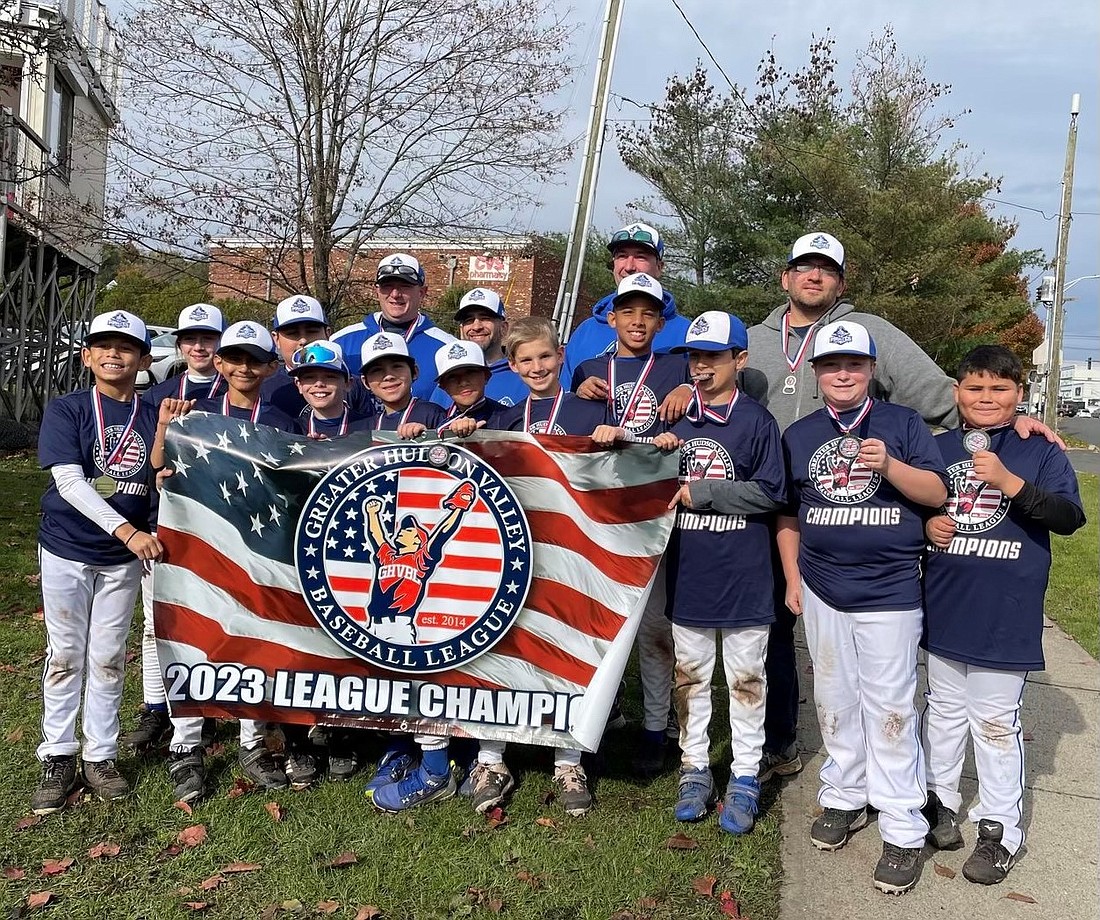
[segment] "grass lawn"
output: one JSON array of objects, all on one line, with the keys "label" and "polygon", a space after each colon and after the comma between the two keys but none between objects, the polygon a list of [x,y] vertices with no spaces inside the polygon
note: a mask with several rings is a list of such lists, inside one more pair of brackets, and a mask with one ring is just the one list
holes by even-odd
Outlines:
[{"label": "grass lawn", "polygon": [[[22,917],[32,894],[50,890],[54,900],[40,912],[68,918],[208,917],[381,916],[389,920],[503,916],[511,918],[699,918],[742,916],[763,920],[777,916],[780,878],[779,809],[772,790],[766,794],[756,832],[740,840],[719,833],[715,817],[696,827],[677,824],[670,813],[676,790],[675,766],[647,786],[626,774],[632,730],[612,734],[598,760],[597,811],[577,821],[542,803],[550,785],[550,751],[517,747],[508,758],[520,781],[505,823],[493,828],[459,799],[393,818],[374,811],[362,797],[362,779],[341,786],[327,783],[305,793],[235,793],[235,731],[226,724],[218,734],[226,750],[208,761],[215,791],[189,815],[174,806],[162,759],[122,759],[121,766],[136,788],[130,800],[110,806],[93,800],[78,800],[67,811],[20,830],[39,771],[34,755],[41,717],[39,685],[45,639],[34,552],[38,501],[46,478],[27,457],[0,460],[0,492],[9,496],[0,508],[0,733],[5,739],[0,760],[0,915]],[[140,698],[139,658],[131,661],[123,720],[127,728]],[[180,831],[201,823],[208,831],[205,840],[194,848],[175,845]],[[715,761],[728,737],[724,708],[716,707]],[[636,673],[630,674],[627,712],[636,720],[641,713]],[[118,845],[116,856],[91,856],[103,841]],[[355,854],[342,869],[328,865],[342,853]],[[691,839],[677,847],[666,842],[681,831]],[[43,874],[44,860],[70,860],[51,867],[57,874]],[[277,822],[267,806],[274,801],[282,814]],[[233,862],[250,864],[248,871],[231,871]],[[380,913],[359,909],[372,904]]]},{"label": "grass lawn", "polygon": [[1096,659],[1100,650],[1098,639],[1098,601],[1097,588],[1100,571],[1100,476],[1081,473],[1078,477],[1083,505],[1088,519],[1087,525],[1070,537],[1052,536],[1053,565],[1046,600],[1046,614],[1072,636]]}]

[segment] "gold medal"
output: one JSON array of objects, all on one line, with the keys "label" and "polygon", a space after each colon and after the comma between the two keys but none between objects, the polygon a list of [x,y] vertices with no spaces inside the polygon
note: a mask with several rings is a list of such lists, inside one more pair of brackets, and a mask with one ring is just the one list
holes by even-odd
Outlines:
[{"label": "gold medal", "polygon": [[117,482],[109,476],[103,475],[94,480],[93,486],[98,495],[108,499],[116,493],[118,486]]}]

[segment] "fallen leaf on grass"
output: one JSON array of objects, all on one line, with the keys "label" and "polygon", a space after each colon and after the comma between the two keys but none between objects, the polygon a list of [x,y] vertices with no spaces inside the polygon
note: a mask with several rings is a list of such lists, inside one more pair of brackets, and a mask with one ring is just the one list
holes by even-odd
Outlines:
[{"label": "fallen leaf on grass", "polygon": [[323,915],[327,915],[335,913],[341,907],[340,902],[332,900],[324,900],[317,902],[314,909],[316,913]]},{"label": "fallen leaf on grass", "polygon": [[69,794],[66,799],[66,808],[74,808],[82,802],[85,796],[85,791],[84,787],[78,784],[76,788],[71,792]]},{"label": "fallen leaf on grass", "polygon": [[283,817],[281,806],[275,802],[267,802],[264,807],[271,817],[274,822],[280,822]]},{"label": "fallen leaf on grass", "polygon": [[19,820],[16,825],[16,829],[19,831],[23,831],[36,826],[43,821],[43,816],[37,815],[29,815]]},{"label": "fallen leaf on grass", "polygon": [[35,585],[40,583],[41,576],[40,573],[35,573],[33,574],[29,574],[24,576],[24,581],[29,584]]},{"label": "fallen leaf on grass", "polygon": [[202,891],[210,891],[215,889],[225,882],[225,877],[220,874],[216,874],[202,881],[199,886]]},{"label": "fallen leaf on grass", "polygon": [[195,847],[201,844],[207,839],[208,833],[205,825],[201,824],[191,826],[179,832],[175,841],[183,846],[188,848]]},{"label": "fallen leaf on grass", "polygon": [[539,803],[544,806],[548,806],[554,801],[555,795],[553,788],[551,788],[543,793],[539,798]]},{"label": "fallen leaf on grass", "polygon": [[584,845],[590,849],[596,849],[596,843],[591,835],[587,835],[583,841]]},{"label": "fallen leaf on grass", "polygon": [[695,893],[703,897],[712,897],[717,879],[713,876],[704,876],[693,879],[692,886]]},{"label": "fallen leaf on grass", "polygon": [[532,873],[524,869],[522,869],[516,872],[515,876],[517,880],[524,882],[534,889],[538,889],[542,886],[543,880],[539,875]]},{"label": "fallen leaf on grass", "polygon": [[358,908],[352,920],[379,920],[382,916],[382,911],[377,907],[373,905],[365,905]]},{"label": "fallen leaf on grass", "polygon": [[242,796],[252,791],[255,787],[255,783],[243,777],[239,777],[234,780],[233,786],[226,793],[227,798],[232,799]]},{"label": "fallen leaf on grass", "polygon": [[183,886],[178,889],[178,894],[182,896],[188,896],[194,893],[194,889],[188,886]]},{"label": "fallen leaf on grass", "polygon": [[678,833],[667,839],[663,845],[670,850],[693,850],[699,847],[698,841],[688,836],[681,832]]},{"label": "fallen leaf on grass", "polygon": [[201,912],[206,910],[211,907],[211,903],[206,901],[189,901],[184,903],[184,907],[194,912]]},{"label": "fallen leaf on grass", "polygon": [[173,807],[180,809],[182,811],[189,816],[193,815],[193,807],[188,803],[181,800],[173,803]]},{"label": "fallen leaf on grass", "polygon": [[1009,892],[1004,898],[1009,899],[1023,903],[1032,904],[1038,903],[1035,899],[1028,895],[1015,892]]},{"label": "fallen leaf on grass", "polygon": [[132,661],[136,658],[137,654],[134,650],[128,650],[125,657],[125,662],[128,663]]},{"label": "fallen leaf on grass", "polygon": [[44,622],[44,612],[43,608],[37,608],[32,614],[32,619],[37,621]]},{"label": "fallen leaf on grass", "polygon": [[67,871],[73,865],[75,861],[73,857],[65,857],[60,859],[47,859],[43,860],[41,874],[43,876],[50,876],[59,875]]},{"label": "fallen leaf on grass", "polygon": [[651,911],[657,908],[659,904],[658,899],[651,897],[643,897],[638,900],[637,905],[640,910]]},{"label": "fallen leaf on grass", "polygon": [[219,757],[224,754],[225,748],[223,743],[215,741],[208,746],[205,749],[208,756],[215,758]]},{"label": "fallen leaf on grass", "polygon": [[723,914],[736,920],[743,920],[738,901],[733,896],[731,892],[727,890],[723,890],[720,895],[720,909]]},{"label": "fallen leaf on grass", "polygon": [[16,881],[23,879],[26,875],[25,870],[15,867],[8,867],[0,871],[0,875],[9,880]]},{"label": "fallen leaf on grass", "polygon": [[170,844],[158,853],[156,860],[162,862],[177,856],[182,852],[182,847],[177,844]]},{"label": "fallen leaf on grass", "polygon": [[329,861],[321,863],[321,868],[327,868],[338,869],[347,867],[356,864],[358,860],[357,854],[351,851],[344,851]]},{"label": "fallen leaf on grass", "polygon": [[934,861],[933,867],[936,874],[945,878],[950,879],[955,878],[957,873],[949,867],[940,864]]},{"label": "fallen leaf on grass", "polygon": [[121,849],[119,844],[107,841],[103,841],[95,845],[88,850],[87,854],[89,858],[94,859],[111,858],[119,855]]},{"label": "fallen leaf on grass", "polygon": [[279,905],[279,909],[286,912],[295,913],[301,913],[304,907],[301,901],[297,899],[289,899],[284,901]]},{"label": "fallen leaf on grass", "polygon": [[220,871],[225,874],[246,873],[262,869],[262,864],[258,864],[241,862],[234,862],[223,867]]},{"label": "fallen leaf on grass", "polygon": [[557,826],[554,820],[545,816],[541,816],[535,819],[535,824],[539,826],[551,828],[556,828]]},{"label": "fallen leaf on grass", "polygon": [[509,819],[503,808],[499,806],[488,809],[485,813],[486,824],[492,829],[504,826],[509,823]]},{"label": "fallen leaf on grass", "polygon": [[24,730],[23,726],[19,726],[7,734],[5,737],[8,742],[16,743],[22,740],[24,735]]},{"label": "fallen leaf on grass", "polygon": [[27,900],[27,906],[31,909],[37,909],[45,906],[53,901],[55,897],[53,891],[45,890],[46,891],[35,892],[28,895]]}]

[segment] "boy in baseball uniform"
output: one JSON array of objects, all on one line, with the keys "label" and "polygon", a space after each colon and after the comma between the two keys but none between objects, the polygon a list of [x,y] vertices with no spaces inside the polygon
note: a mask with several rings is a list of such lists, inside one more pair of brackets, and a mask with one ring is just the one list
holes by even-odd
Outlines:
[{"label": "boy in baseball uniform", "polygon": [[[95,380],[93,386],[52,400],[44,414],[39,443],[39,463],[52,477],[43,499],[38,545],[47,643],[43,680],[43,739],[36,752],[42,766],[40,782],[31,799],[35,814],[59,812],[77,783],[77,753],[81,753],[83,785],[105,800],[123,798],[131,789],[116,764],[126,642],[144,564],[160,557],[163,548],[150,532],[150,506],[153,481],[151,456],[156,427],[156,411],[141,401],[134,388],[137,373],[150,365],[150,342],[143,320],[122,310],[93,318],[80,355]],[[83,746],[76,736],[77,715],[82,710]]]},{"label": "boy in baseball uniform", "polygon": [[1069,535],[1085,524],[1076,477],[1062,449],[1040,438],[1020,439],[1013,427],[1016,406],[1023,398],[1024,371],[1017,357],[1001,346],[980,346],[967,355],[958,367],[955,396],[963,426],[935,438],[950,476],[946,509],[925,524],[930,546],[924,569],[925,647],[928,652],[928,694],[923,727],[927,761],[929,841],[939,849],[956,849],[964,845],[956,814],[961,804],[959,785],[968,733],[973,742],[979,789],[968,818],[977,825],[977,844],[961,870],[969,881],[985,885],[1002,882],[1014,864],[1024,838],[1021,825],[1024,763],[1020,710],[1027,673],[1045,667],[1042,649],[1044,599],[1051,562],[1050,533]]},{"label": "boy in baseball uniform", "polygon": [[851,832],[866,824],[868,804],[878,809],[883,851],[872,876],[876,889],[900,895],[913,887],[919,875],[919,857],[928,828],[921,811],[925,803],[924,761],[918,737],[915,706],[916,658],[922,622],[919,564],[923,547],[923,518],[946,499],[946,471],[931,435],[916,411],[868,397],[877,348],[865,327],[843,319],[820,328],[813,339],[812,364],[825,407],[792,424],[783,435],[791,505],[778,520],[777,541],[786,581],[786,604],[793,613],[803,615],[814,669],[815,701],[827,758],[820,775],[819,801],[825,811],[812,825],[810,841],[823,851],[842,848]]}]

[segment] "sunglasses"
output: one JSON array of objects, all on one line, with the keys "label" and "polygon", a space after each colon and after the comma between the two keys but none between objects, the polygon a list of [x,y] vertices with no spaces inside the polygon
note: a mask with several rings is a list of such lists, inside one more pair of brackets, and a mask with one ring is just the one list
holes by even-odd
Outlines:
[{"label": "sunglasses", "polygon": [[790,266],[791,270],[799,274],[808,274],[816,270],[827,276],[838,278],[842,276],[842,271],[838,268],[834,266],[827,266],[815,263],[800,262]]},{"label": "sunglasses", "polygon": [[400,279],[418,285],[423,284],[422,274],[420,270],[404,264],[392,264],[383,266],[378,270],[376,283],[381,283],[388,280]]},{"label": "sunglasses", "polygon": [[343,359],[332,347],[319,343],[311,343],[295,351],[291,358],[294,366],[305,366],[315,364],[343,364]]},{"label": "sunglasses", "polygon": [[639,228],[627,229],[620,230],[613,234],[608,245],[613,246],[620,243],[632,242],[636,242],[651,246],[660,253],[662,245],[658,237],[653,233],[647,230]]}]

